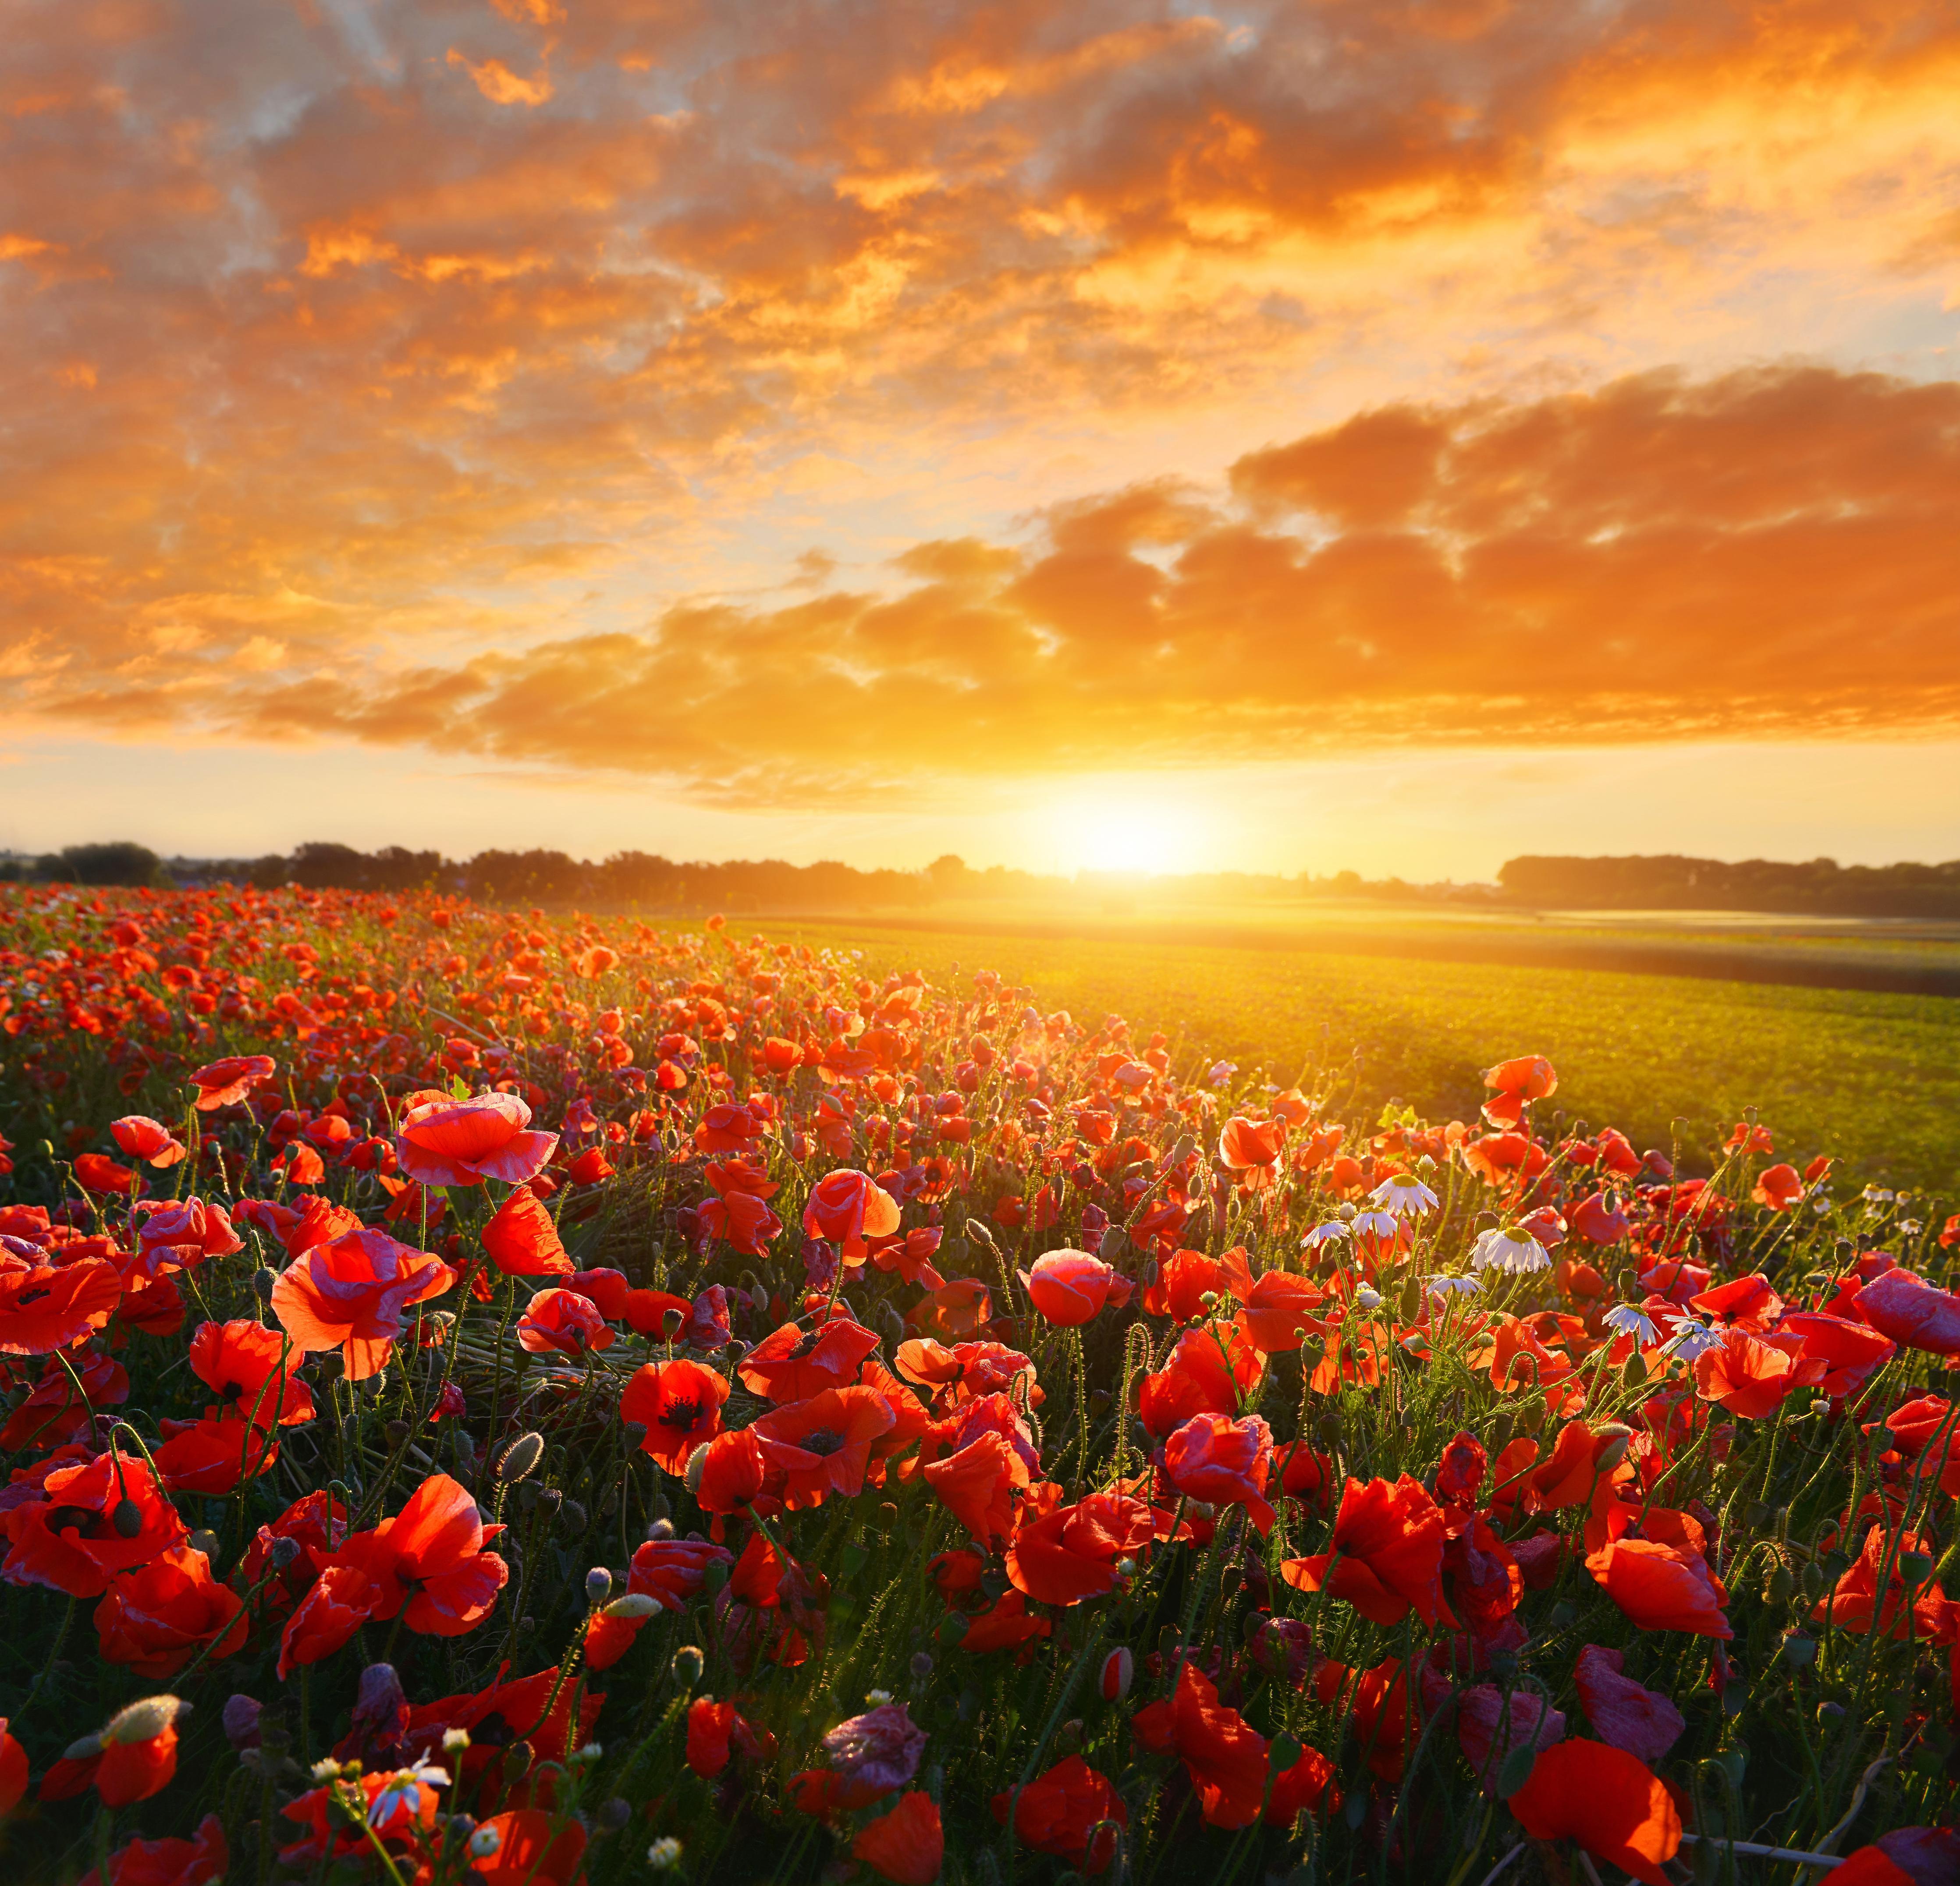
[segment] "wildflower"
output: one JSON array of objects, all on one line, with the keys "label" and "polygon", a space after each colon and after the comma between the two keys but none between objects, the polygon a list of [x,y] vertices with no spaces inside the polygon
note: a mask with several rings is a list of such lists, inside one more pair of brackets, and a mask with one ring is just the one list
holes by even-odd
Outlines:
[{"label": "wildflower", "polygon": [[272,1287],[271,1307],[298,1350],[307,1353],[341,1348],[348,1379],[359,1381],[385,1368],[408,1307],[446,1293],[456,1282],[456,1273],[441,1261],[370,1229],[352,1229],[303,1252],[278,1276]]},{"label": "wildflower", "polygon": [[1264,1419],[1252,1416],[1235,1420],[1218,1414],[1199,1414],[1172,1431],[1163,1444],[1165,1475],[1180,1493],[1216,1505],[1242,1504],[1262,1535],[1271,1531],[1275,1515],[1263,1491],[1271,1468],[1273,1447],[1271,1430]]},{"label": "wildflower", "polygon": [[173,1695],[160,1695],[131,1703],[117,1713],[101,1731],[72,1744],[42,1780],[38,1798],[45,1802],[70,1799],[94,1786],[104,1808],[119,1808],[145,1799],[164,1790],[175,1775],[178,1757],[177,1718],[190,1707]]},{"label": "wildflower", "polygon": [[1863,1286],[1856,1299],[1856,1314],[1883,1335],[1901,1346],[1949,1357],[1960,1353],[1960,1297],[1939,1289],[1904,1268],[1894,1267]]},{"label": "wildflower", "polygon": [[851,1855],[894,1886],[931,1886],[943,1865],[944,1839],[940,1810],[927,1792],[915,1789],[903,1794],[889,1811],[865,1825],[854,1838]]},{"label": "wildflower", "polygon": [[1376,1208],[1357,1213],[1348,1229],[1356,1239],[1381,1240],[1393,1249],[1399,1244],[1405,1229],[1402,1218],[1395,1212]]},{"label": "wildflower", "polygon": [[450,1777],[446,1770],[431,1763],[395,1771],[387,1779],[383,1789],[369,1802],[366,1818],[368,1826],[383,1829],[396,1819],[421,1822],[434,1811],[434,1790],[450,1785]]},{"label": "wildflower", "polygon": [[0,1515],[0,1527],[11,1543],[0,1576],[14,1585],[39,1585],[78,1598],[101,1597],[112,1576],[148,1564],[188,1537],[188,1528],[139,1457],[107,1452],[87,1464],[55,1468],[42,1479],[40,1499],[24,1501]]},{"label": "wildflower", "polygon": [[126,1154],[144,1159],[154,1168],[170,1168],[188,1156],[188,1149],[158,1121],[146,1116],[131,1115],[112,1121],[110,1129],[119,1148]]},{"label": "wildflower", "polygon": [[1115,1856],[1119,1832],[1130,1824],[1127,1807],[1106,1777],[1087,1764],[1079,1755],[1071,1755],[1024,1786],[995,1795],[990,1805],[995,1820],[1007,1825],[1011,1814],[1014,1838],[1032,1849],[1066,1860],[1081,1872],[1093,1875],[1106,1870]]},{"label": "wildflower", "polygon": [[1659,1337],[1658,1327],[1646,1312],[1637,1306],[1621,1303],[1605,1312],[1602,1318],[1602,1325],[1616,1333],[1632,1337],[1642,1349],[1656,1343]]},{"label": "wildflower", "polygon": [[664,1836],[651,1843],[647,1852],[648,1863],[654,1871],[667,1871],[678,1867],[682,1849],[679,1839],[672,1836]]},{"label": "wildflower", "polygon": [[212,1112],[245,1099],[252,1089],[273,1076],[276,1064],[269,1056],[256,1054],[221,1058],[194,1070],[189,1079],[200,1090],[195,1107],[200,1112]]},{"label": "wildflower", "polygon": [[1636,1756],[1603,1744],[1573,1739],[1541,1751],[1525,1786],[1509,1797],[1508,1805],[1528,1834],[1541,1840],[1570,1837],[1583,1849],[1652,1886],[1667,1886],[1661,1867],[1678,1851],[1682,1830],[1679,1813],[1667,1789]]},{"label": "wildflower", "polygon": [[1350,1231],[1348,1225],[1338,1219],[1323,1222],[1309,1230],[1301,1239],[1303,1250],[1316,1250],[1328,1244],[1347,1238]]},{"label": "wildflower", "polygon": [[1048,1252],[1036,1260],[1032,1271],[1017,1273],[1038,1311],[1048,1321],[1059,1327],[1072,1327],[1090,1321],[1106,1306],[1120,1307],[1128,1302],[1132,1286],[1109,1264],[1083,1251],[1061,1250]]},{"label": "wildflower", "polygon": [[1067,1606],[1109,1592],[1116,1585],[1116,1561],[1140,1550],[1155,1536],[1155,1520],[1146,1503],[1115,1492],[1097,1492],[1071,1506],[1056,1504],[1060,1490],[1048,1485],[1024,1501],[1013,1540],[1005,1557],[1008,1576],[1018,1591],[1037,1601]]},{"label": "wildflower", "polygon": [[1441,1572],[1446,1530],[1442,1512],[1421,1484],[1405,1474],[1398,1481],[1348,1480],[1336,1518],[1331,1553],[1282,1561],[1281,1576],[1296,1588],[1344,1599],[1372,1622],[1387,1626],[1399,1622],[1413,1608],[1432,1629],[1440,1621],[1455,1623],[1442,1594]]},{"label": "wildflower", "polygon": [[1496,1090],[1494,1098],[1483,1104],[1484,1117],[1494,1124],[1511,1127],[1519,1125],[1525,1107],[1531,1100],[1548,1096],[1557,1090],[1558,1078],[1551,1064],[1542,1055],[1532,1055],[1511,1059],[1484,1071],[1481,1077],[1484,1086]]},{"label": "wildflower", "polygon": [[1620,1609],[1640,1629],[1679,1630],[1725,1640],[1734,1635],[1722,1608],[1727,1601],[1727,1592],[1700,1554],[1661,1541],[1621,1538],[1588,1554],[1586,1568]]},{"label": "wildflower", "polygon": [[869,1253],[866,1239],[889,1237],[900,1229],[900,1213],[897,1204],[868,1174],[846,1167],[830,1172],[813,1189],[802,1223],[806,1235],[835,1244],[848,1264],[861,1264]]},{"label": "wildflower", "polygon": [[[469,1838],[470,1867],[477,1878],[472,1886],[572,1886],[579,1879],[588,1835],[578,1819],[566,1821],[538,1807],[526,1807],[502,1813],[478,1826]],[[486,1850],[479,1852],[477,1842],[485,1835],[494,1836],[494,1844],[485,1842]]]},{"label": "wildflower", "polygon": [[528,1130],[531,1117],[530,1105],[515,1094],[492,1092],[460,1102],[436,1094],[413,1096],[395,1136],[396,1152],[403,1173],[428,1187],[473,1186],[492,1178],[514,1185],[536,1178],[558,1143],[558,1135]]},{"label": "wildflower", "polygon": [[[198,1826],[191,1840],[167,1837],[153,1840],[132,1839],[110,1856],[107,1871],[107,1886],[216,1886],[228,1871],[231,1857],[221,1821],[215,1814],[206,1814]],[[83,1875],[78,1886],[103,1886],[104,1874],[93,1869]]]},{"label": "wildflower", "polygon": [[1479,1276],[1439,1274],[1427,1280],[1427,1293],[1440,1303],[1446,1302],[1452,1296],[1475,1295],[1484,1288],[1483,1279]]},{"label": "wildflower", "polygon": [[1506,1230],[1494,1228],[1481,1232],[1474,1244],[1470,1260],[1474,1268],[1479,1271],[1493,1268],[1507,1274],[1530,1274],[1548,1269],[1551,1258],[1541,1245],[1520,1229]]},{"label": "wildflower", "polygon": [[1580,1701],[1589,1722],[1605,1741],[1651,1765],[1661,1760],[1686,1729],[1685,1719],[1669,1698],[1648,1690],[1624,1675],[1624,1653],[1594,1644],[1581,1649],[1574,1670]]},{"label": "wildflower", "polygon": [[502,1202],[483,1227],[480,1236],[484,1251],[504,1274],[518,1276],[563,1275],[574,1269],[550,1213],[530,1183],[519,1185]]},{"label": "wildflower", "polygon": [[517,1331],[520,1345],[528,1353],[561,1353],[577,1357],[608,1348],[616,1338],[597,1304],[581,1293],[568,1289],[545,1289],[534,1294],[517,1325]]},{"label": "wildflower", "polygon": [[1268,1744],[1237,1710],[1220,1701],[1217,1687],[1188,1660],[1181,1665],[1173,1697],[1139,1710],[1133,1722],[1137,1739],[1148,1748],[1178,1754],[1192,1780],[1208,1824],[1225,1828],[1243,1827],[1263,1818],[1268,1824],[1289,1825],[1303,1809],[1317,1804],[1335,1778],[1332,1765],[1316,1751],[1300,1748],[1286,1770],[1272,1775]]},{"label": "wildflower", "polygon": [[1370,1203],[1397,1216],[1424,1215],[1437,1209],[1440,1203],[1437,1194],[1426,1184],[1406,1173],[1393,1175],[1378,1185],[1370,1195]]},{"label": "wildflower", "polygon": [[1692,1365],[1710,1351],[1723,1347],[1724,1334],[1691,1317],[1683,1317],[1676,1322],[1673,1332],[1665,1347],[1667,1352]]}]

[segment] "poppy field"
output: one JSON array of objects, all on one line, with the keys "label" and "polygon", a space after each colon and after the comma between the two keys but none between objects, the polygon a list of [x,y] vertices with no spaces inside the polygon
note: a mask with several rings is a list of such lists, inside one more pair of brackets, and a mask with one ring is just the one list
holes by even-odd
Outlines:
[{"label": "poppy field", "polygon": [[1288,1086],[1208,1052],[1176,1016],[1091,1013],[985,967],[875,967],[846,943],[366,893],[0,887],[0,1878],[105,1886],[609,1886],[629,1881],[1181,1882],[1960,1881],[1959,1406],[1943,1391],[1960,1348],[1959,1215],[1749,1107],[1692,1169],[1680,1146],[1563,1111],[1587,1077],[1529,1038],[1480,1044],[1456,1118],[1368,1101],[1333,1055]]}]

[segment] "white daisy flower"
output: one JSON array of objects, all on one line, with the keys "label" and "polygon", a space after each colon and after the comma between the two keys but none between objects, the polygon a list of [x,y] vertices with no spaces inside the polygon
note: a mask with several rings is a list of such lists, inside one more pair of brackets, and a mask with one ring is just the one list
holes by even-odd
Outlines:
[{"label": "white daisy flower", "polygon": [[1507,1230],[1492,1228],[1478,1236],[1471,1254],[1471,1264],[1478,1271],[1494,1268],[1507,1274],[1519,1274],[1542,1271],[1549,1267],[1550,1259],[1544,1248],[1527,1234],[1515,1228]]},{"label": "white daisy flower", "polygon": [[1483,1290],[1483,1279],[1475,1275],[1445,1275],[1432,1277],[1426,1284],[1429,1295],[1440,1302],[1446,1302],[1452,1296],[1474,1294]]},{"label": "white daisy flower", "polygon": [[1666,1347],[1674,1355],[1690,1363],[1706,1352],[1723,1347],[1724,1337],[1709,1325],[1688,1317],[1682,1321]]},{"label": "white daisy flower", "polygon": [[1643,1347],[1656,1341],[1659,1334],[1657,1325],[1643,1310],[1631,1304],[1620,1304],[1607,1312],[1602,1318],[1604,1326],[1618,1333],[1631,1336]]},{"label": "white daisy flower", "polygon": [[1330,1220],[1314,1227],[1306,1233],[1302,1239],[1302,1248],[1313,1249],[1348,1236],[1351,1227],[1338,1220]]},{"label": "white daisy flower", "polygon": [[1437,1194],[1426,1184],[1408,1174],[1399,1174],[1386,1179],[1370,1194],[1371,1203],[1397,1215],[1422,1215],[1437,1209],[1440,1202]]}]

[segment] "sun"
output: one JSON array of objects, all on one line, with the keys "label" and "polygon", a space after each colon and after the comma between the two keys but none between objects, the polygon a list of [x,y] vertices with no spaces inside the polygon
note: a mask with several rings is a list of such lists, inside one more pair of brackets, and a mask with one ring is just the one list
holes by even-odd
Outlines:
[{"label": "sun", "polygon": [[1113,780],[1106,787],[1073,794],[1044,809],[1044,847],[1063,871],[1138,874],[1175,873],[1203,867],[1201,824],[1189,806],[1157,794],[1139,791],[1133,783]]}]

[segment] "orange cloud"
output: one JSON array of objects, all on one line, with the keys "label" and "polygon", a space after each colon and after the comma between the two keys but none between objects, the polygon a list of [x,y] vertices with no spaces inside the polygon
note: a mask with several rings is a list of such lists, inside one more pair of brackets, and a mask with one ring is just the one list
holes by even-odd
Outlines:
[{"label": "orange cloud", "polygon": [[[1900,733],[1960,720],[1960,389],[1796,366],[1697,383],[1658,373],[1522,405],[1389,409],[1237,461],[1227,497],[1147,485],[1050,510],[1026,547],[970,540],[918,544],[899,557],[894,593],[829,593],[773,608],[697,602],[668,610],[652,634],[580,634],[390,676],[345,664],[266,688],[230,665],[184,705],[243,733],[412,743],[542,766],[662,775],[706,797],[760,804],[859,795],[932,776],[1279,759],[1395,740],[1618,742],[1747,733]],[[176,711],[165,685],[148,676],[59,701],[63,717],[114,720]]]},{"label": "orange cloud", "polygon": [[[11,711],[80,726],[313,731],[644,772],[756,798],[865,790],[927,771],[1285,752],[1405,733],[1640,738],[1704,727],[1917,726],[1951,711],[1953,570],[1934,515],[1954,495],[1942,295],[1960,289],[1951,180],[1960,170],[1960,21],[1903,0],[1669,0],[1579,9],[1548,0],[1332,0],[1211,19],[1150,0],[813,6],[756,15],[695,0],[512,0],[442,14],[399,0],[350,10],[233,0],[43,0],[11,21],[0,111],[0,660]],[[1828,366],[1728,371],[1789,351],[1793,329]]]}]

